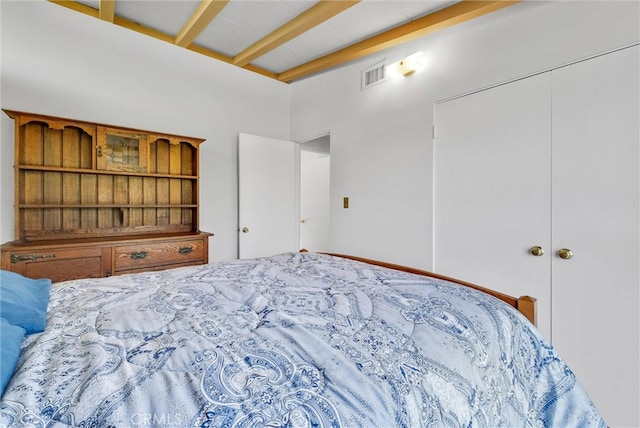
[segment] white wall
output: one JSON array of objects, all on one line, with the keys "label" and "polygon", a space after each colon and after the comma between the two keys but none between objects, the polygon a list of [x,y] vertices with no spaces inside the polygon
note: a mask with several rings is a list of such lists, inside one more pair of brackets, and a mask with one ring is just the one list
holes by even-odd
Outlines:
[{"label": "white wall", "polygon": [[[2,108],[78,119],[142,129],[206,138],[201,151],[201,191],[200,228],[216,234],[210,240],[210,260],[229,260],[237,257],[237,136],[239,131],[285,139],[289,138],[289,102],[290,86],[110,24],[45,1],[4,1],[0,2],[1,18],[1,95],[0,104]],[[1,195],[0,242],[13,241],[13,121],[1,113],[0,143]]]},{"label": "white wall", "polygon": [[[561,1],[555,2],[527,1],[383,52],[327,73],[293,83],[291,107],[291,138],[296,141],[331,130],[331,250],[406,264],[427,269],[432,265],[432,223],[433,215],[432,144],[433,106],[436,101],[522,76],[638,41],[640,21],[639,3],[635,1]],[[427,69],[400,81],[389,81],[364,91],[360,91],[360,74],[362,70],[384,59],[391,63],[419,50],[425,53],[429,63]],[[342,196],[350,196],[350,209],[342,209]]]}]

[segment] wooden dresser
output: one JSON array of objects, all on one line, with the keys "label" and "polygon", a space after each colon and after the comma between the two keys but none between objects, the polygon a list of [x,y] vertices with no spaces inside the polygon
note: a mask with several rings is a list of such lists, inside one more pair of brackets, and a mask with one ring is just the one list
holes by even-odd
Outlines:
[{"label": "wooden dresser", "polygon": [[205,140],[47,116],[4,110],[15,122],[15,240],[1,245],[1,269],[9,270],[34,278],[46,277],[56,281],[87,277],[98,277],[208,263],[208,233],[198,230],[199,145]]}]

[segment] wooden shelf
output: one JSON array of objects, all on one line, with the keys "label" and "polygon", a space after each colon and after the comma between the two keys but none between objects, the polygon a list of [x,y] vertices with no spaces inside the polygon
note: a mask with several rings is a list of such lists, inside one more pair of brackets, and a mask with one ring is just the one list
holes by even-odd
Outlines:
[{"label": "wooden shelf", "polygon": [[[37,257],[33,260],[22,252],[19,245],[3,244],[2,249],[3,268],[35,275],[48,270],[57,272],[55,277],[70,279],[64,272],[69,269],[72,277],[83,271],[69,268],[73,263],[81,263],[83,252],[60,243],[80,240],[84,249],[98,245],[101,251],[91,250],[93,259],[85,262],[93,265],[92,275],[106,275],[128,270],[150,270],[162,266],[173,266],[173,250],[184,237],[198,249],[187,256],[179,253],[174,257],[181,265],[208,262],[207,241],[209,234],[199,231],[199,146],[204,140],[197,138],[172,135],[28,113],[5,111],[15,122],[15,203],[15,243],[35,241],[43,254],[59,254],[58,259]],[[113,249],[127,236],[136,237],[135,246],[141,246],[162,255],[141,264],[132,264],[114,256]],[[117,267],[115,260],[125,264]],[[144,240],[146,236],[154,236],[149,240]],[[4,255],[10,251],[12,256]]]},{"label": "wooden shelf", "polygon": [[55,167],[49,166],[25,165],[20,165],[17,167],[21,170],[42,171],[64,173],[95,174],[103,175],[122,176],[144,177],[177,179],[194,180],[198,180],[198,176],[188,175],[170,174],[148,173],[141,173],[122,171],[101,170],[80,168]]},{"label": "wooden shelf", "polygon": [[82,209],[100,209],[104,208],[117,209],[125,209],[134,208],[138,209],[143,208],[198,208],[198,204],[19,204],[17,208],[26,209]]}]

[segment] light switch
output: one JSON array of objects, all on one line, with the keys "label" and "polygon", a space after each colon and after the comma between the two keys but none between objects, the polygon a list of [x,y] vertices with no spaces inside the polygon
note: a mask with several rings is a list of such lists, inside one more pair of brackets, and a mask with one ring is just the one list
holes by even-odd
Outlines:
[{"label": "light switch", "polygon": [[349,208],[349,199],[348,197],[344,197],[343,200],[343,208]]}]

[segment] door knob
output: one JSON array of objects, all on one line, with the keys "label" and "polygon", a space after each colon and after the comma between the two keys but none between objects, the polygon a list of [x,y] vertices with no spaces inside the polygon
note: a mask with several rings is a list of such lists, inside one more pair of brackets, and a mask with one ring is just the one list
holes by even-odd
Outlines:
[{"label": "door knob", "polygon": [[558,255],[561,259],[565,259],[566,260],[571,259],[574,255],[572,251],[568,249],[564,248],[563,248],[558,251]]},{"label": "door knob", "polygon": [[538,246],[534,246],[530,248],[530,254],[537,257],[541,256],[544,254],[544,250],[542,247]]},{"label": "door knob", "polygon": [[245,227],[243,227],[242,230],[243,233],[247,233],[249,232],[249,228]]}]

